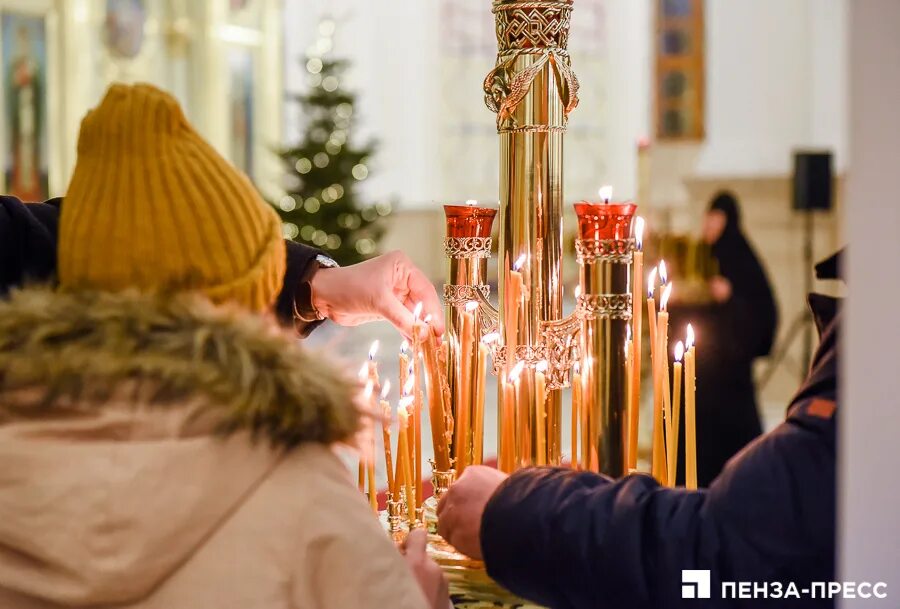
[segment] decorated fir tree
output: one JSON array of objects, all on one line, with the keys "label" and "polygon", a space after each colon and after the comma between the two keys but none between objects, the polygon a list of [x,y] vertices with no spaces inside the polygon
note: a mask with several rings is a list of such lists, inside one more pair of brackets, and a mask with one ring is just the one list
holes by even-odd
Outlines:
[{"label": "decorated fir tree", "polygon": [[274,205],[282,218],[285,237],[319,248],[342,265],[353,264],[377,254],[377,245],[384,231],[380,220],[392,211],[389,203],[365,206],[360,203],[357,192],[357,184],[369,176],[369,160],[375,149],[373,142],[357,145],[351,141],[355,96],[344,87],[341,79],[347,66],[347,61],[329,58],[334,23],[327,19],[319,25],[320,39],[305,59],[309,80],[310,90],[297,98],[302,106],[305,131],[297,145],[283,150],[279,154],[286,166],[285,195]]}]

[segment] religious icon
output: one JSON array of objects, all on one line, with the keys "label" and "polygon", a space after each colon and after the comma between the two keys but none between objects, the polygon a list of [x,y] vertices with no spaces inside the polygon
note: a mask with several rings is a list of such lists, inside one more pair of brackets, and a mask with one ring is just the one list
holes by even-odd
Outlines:
[{"label": "religious icon", "polygon": [[230,135],[230,157],[235,166],[243,171],[252,179],[253,175],[254,110],[253,97],[254,83],[253,56],[251,48],[235,47],[229,51],[228,58],[230,78],[229,101]]},{"label": "religious icon", "polygon": [[107,0],[106,16],[104,34],[104,42],[111,54],[116,57],[130,59],[135,57],[139,54],[143,44],[146,13],[143,0]]},{"label": "religious icon", "polygon": [[46,119],[46,31],[43,17],[14,13],[2,13],[2,70],[5,94],[3,114],[6,135],[4,145],[6,192],[25,201],[40,201],[48,198],[48,177]]}]

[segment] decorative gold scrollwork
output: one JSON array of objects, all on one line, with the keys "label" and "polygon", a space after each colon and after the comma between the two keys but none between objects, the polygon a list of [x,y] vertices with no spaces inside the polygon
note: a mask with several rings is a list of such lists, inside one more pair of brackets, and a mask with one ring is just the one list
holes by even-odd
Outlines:
[{"label": "decorative gold scrollwork", "polygon": [[635,248],[635,239],[611,239],[607,240],[577,239],[575,243],[577,261],[580,263],[599,260],[609,262],[628,264],[632,262],[632,254]]},{"label": "decorative gold scrollwork", "polygon": [[453,258],[489,258],[491,249],[492,241],[491,237],[447,237],[444,242],[445,252],[448,257]]},{"label": "decorative gold scrollwork", "polygon": [[572,0],[495,0],[492,11],[495,15],[496,30],[499,52],[503,52],[513,49],[523,49],[548,47],[567,48],[572,7]]},{"label": "decorative gold scrollwork", "polygon": [[[518,129],[533,129],[537,126],[504,125],[519,104],[527,94],[534,80],[549,62],[556,80],[563,107],[564,118],[577,106],[579,85],[577,78],[570,67],[568,55],[555,48],[544,48],[539,54],[540,58],[520,72],[515,72],[512,66],[518,57],[525,52],[520,51],[497,65],[486,77],[483,84],[485,95],[485,102],[488,108],[497,114],[497,126],[499,132],[514,131]],[[557,126],[555,130],[564,130],[564,126]],[[528,54],[535,53],[533,48]]]},{"label": "decorative gold scrollwork", "polygon": [[471,301],[479,301],[479,294],[485,299],[489,298],[490,290],[490,285],[485,284],[473,285],[465,285],[445,284],[443,290],[444,303],[450,306],[462,306]]},{"label": "decorative gold scrollwork", "polygon": [[564,319],[541,323],[543,330],[542,334],[548,360],[547,383],[548,389],[560,389],[568,386],[570,371],[574,363],[580,359],[579,339],[581,327],[581,319],[576,315],[570,315]]},{"label": "decorative gold scrollwork", "polygon": [[599,318],[625,320],[630,320],[632,316],[632,294],[580,294],[576,302],[576,314],[582,319],[595,319]]}]

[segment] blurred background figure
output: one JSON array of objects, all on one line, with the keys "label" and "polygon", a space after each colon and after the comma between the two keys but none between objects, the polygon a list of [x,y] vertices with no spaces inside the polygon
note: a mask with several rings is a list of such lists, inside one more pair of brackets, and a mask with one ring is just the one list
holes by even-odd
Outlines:
[{"label": "blurred background figure", "polygon": [[705,216],[702,229],[703,240],[709,245],[719,271],[708,283],[713,302],[697,320],[698,331],[706,347],[697,362],[698,377],[704,379],[697,387],[697,427],[698,445],[703,448],[698,453],[698,483],[704,487],[719,474],[726,461],[762,432],[753,377],[753,361],[770,353],[776,333],[778,316],[772,289],[764,268],[743,231],[738,201],[731,193],[723,191],[715,195]]}]

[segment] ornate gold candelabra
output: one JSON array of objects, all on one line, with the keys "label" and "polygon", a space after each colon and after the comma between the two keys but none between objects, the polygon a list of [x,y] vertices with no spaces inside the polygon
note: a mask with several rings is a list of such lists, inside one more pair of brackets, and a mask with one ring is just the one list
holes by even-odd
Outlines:
[{"label": "ornate gold candelabra", "polygon": [[[498,448],[501,468],[509,470],[534,464],[558,465],[562,458],[561,390],[570,384],[576,364],[580,369],[582,407],[579,413],[583,451],[580,467],[614,476],[627,473],[629,375],[626,366],[627,331],[632,314],[633,204],[576,203],[580,231],[576,243],[580,291],[573,314],[563,318],[561,271],[563,248],[563,140],[568,116],[578,103],[578,85],[566,50],[573,0],[494,0],[498,49],[496,66],[484,79],[485,104],[496,113],[500,147],[500,173],[498,306],[491,305],[487,275],[494,210],[468,205],[445,206],[449,271],[444,291],[449,331],[446,374],[453,405],[454,434],[451,452],[458,473],[468,464],[480,463],[484,392],[481,356],[489,347],[495,372],[499,377],[498,414]],[[465,558],[433,533],[429,552],[442,566],[454,585],[483,600],[512,600],[488,579],[481,563]],[[443,493],[453,481],[453,471],[434,472],[435,493]],[[487,347],[478,343],[492,332],[500,336]]]},{"label": "ornate gold candelabra", "polygon": [[[444,292],[448,310],[452,358],[448,371],[458,427],[478,410],[469,401],[478,394],[467,386],[462,394],[459,379],[476,376],[465,368],[478,362],[470,353],[463,362],[458,352],[463,308],[468,306],[478,318],[479,336],[497,330],[501,339],[492,345],[492,358],[501,382],[498,397],[500,467],[510,469],[535,464],[559,464],[561,460],[561,389],[569,385],[572,365],[580,362],[585,409],[582,421],[589,445],[586,465],[613,476],[625,473],[627,380],[625,365],[626,328],[631,317],[630,278],[633,205],[576,204],[581,231],[577,244],[581,291],[574,314],[562,318],[562,213],[563,139],[569,114],[577,104],[578,83],[571,69],[567,46],[572,0],[496,0],[493,5],[498,45],[497,64],[484,81],[486,105],[496,113],[500,147],[500,223],[498,308],[489,304],[486,273],[492,210],[463,206],[447,206],[447,254],[450,261],[450,276]],[[472,444],[463,441],[453,452],[458,457]],[[546,397],[541,399],[541,378],[546,381]]]}]

